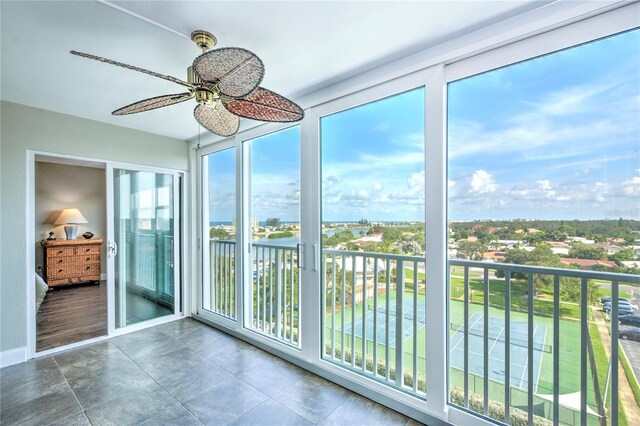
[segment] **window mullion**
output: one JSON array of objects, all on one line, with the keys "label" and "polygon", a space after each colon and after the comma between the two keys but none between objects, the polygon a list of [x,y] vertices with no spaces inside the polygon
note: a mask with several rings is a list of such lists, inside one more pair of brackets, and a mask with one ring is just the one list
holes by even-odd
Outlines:
[{"label": "window mullion", "polygon": [[425,161],[426,243],[426,267],[427,275],[426,298],[426,339],[428,343],[425,356],[428,361],[426,366],[427,398],[428,410],[430,414],[446,419],[447,403],[447,337],[448,323],[447,300],[448,289],[447,256],[446,174],[446,85],[443,66],[438,66],[430,73],[426,82],[425,110],[426,114]]}]

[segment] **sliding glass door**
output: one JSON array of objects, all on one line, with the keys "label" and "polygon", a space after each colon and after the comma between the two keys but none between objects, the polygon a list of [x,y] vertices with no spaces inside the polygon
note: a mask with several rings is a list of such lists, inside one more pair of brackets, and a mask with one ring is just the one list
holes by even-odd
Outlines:
[{"label": "sliding glass door", "polygon": [[179,305],[179,294],[176,294],[179,272],[179,206],[178,176],[171,174],[113,168],[112,172],[113,186],[113,218],[112,237],[109,242],[109,255],[113,262],[115,299],[115,329],[168,315],[173,315]]},{"label": "sliding glass door", "polygon": [[249,174],[245,191],[248,208],[246,221],[250,228],[250,241],[248,257],[245,263],[249,273],[248,279],[243,282],[247,302],[246,306],[245,327],[296,347],[300,346],[300,292],[299,255],[301,226],[300,217],[300,130],[298,126],[243,142],[245,167]]},{"label": "sliding glass door", "polygon": [[296,348],[300,348],[300,251],[301,221],[300,216],[300,130],[297,126],[256,138],[231,139],[202,154],[200,168],[202,227],[202,283],[198,313],[208,318],[238,329],[247,329]]}]

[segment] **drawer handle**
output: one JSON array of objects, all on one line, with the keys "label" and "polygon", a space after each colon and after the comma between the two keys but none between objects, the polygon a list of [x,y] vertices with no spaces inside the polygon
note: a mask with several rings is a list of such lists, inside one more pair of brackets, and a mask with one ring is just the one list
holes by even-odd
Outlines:
[{"label": "drawer handle", "polygon": [[86,270],[90,270],[90,266],[88,266],[87,265]]},{"label": "drawer handle", "polygon": [[87,256],[86,261],[90,261],[90,257],[88,257]]},{"label": "drawer handle", "polygon": [[92,249],[88,248],[86,250],[87,253],[91,251],[90,250]]},{"label": "drawer handle", "polygon": [[63,259],[59,259],[58,261],[59,265],[61,263],[63,263]]},{"label": "drawer handle", "polygon": [[63,269],[59,269],[58,272],[58,273],[62,273],[63,271]]},{"label": "drawer handle", "polygon": [[63,252],[63,250],[59,250],[58,254],[62,254]]}]

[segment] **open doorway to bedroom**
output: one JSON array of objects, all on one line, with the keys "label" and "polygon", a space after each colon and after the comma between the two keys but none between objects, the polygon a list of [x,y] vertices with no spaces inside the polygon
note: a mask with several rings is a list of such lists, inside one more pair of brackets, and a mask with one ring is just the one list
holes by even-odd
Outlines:
[{"label": "open doorway to bedroom", "polygon": [[37,155],[35,163],[34,174],[35,245],[36,353],[107,335],[108,331],[108,303],[106,277],[106,250],[107,220],[106,169],[104,164]]}]

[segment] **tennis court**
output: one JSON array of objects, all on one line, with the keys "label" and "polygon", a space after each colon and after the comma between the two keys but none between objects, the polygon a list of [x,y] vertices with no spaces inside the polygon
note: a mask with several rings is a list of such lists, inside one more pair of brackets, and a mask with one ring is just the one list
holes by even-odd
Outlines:
[{"label": "tennis court", "polygon": [[[535,325],[533,336],[533,360],[528,360],[528,328],[526,322],[510,320],[510,355],[511,359],[510,368],[510,378],[511,386],[527,389],[528,385],[528,363],[533,362],[534,392],[537,391],[543,353],[551,353],[551,345],[545,345],[547,326]],[[489,330],[488,334],[489,378],[504,383],[505,375],[505,326],[504,319],[496,317],[489,316]],[[484,315],[475,312],[469,319],[469,349],[469,373],[483,377],[484,347]],[[450,365],[455,368],[463,370],[464,366],[464,325],[452,325],[452,331],[450,341]]]},{"label": "tennis court", "polygon": [[[414,336],[414,315],[413,302],[405,299],[403,309],[403,334],[405,339]],[[377,342],[380,344],[386,344],[386,328],[387,312],[385,304],[380,304],[377,308]],[[394,300],[390,302],[389,311],[389,346],[395,349],[396,335],[396,302]],[[368,304],[366,314],[364,317],[366,338],[369,341],[373,341],[374,327],[374,314],[373,303]],[[417,327],[418,331],[424,327],[425,323],[425,310],[424,301],[418,303],[417,310]],[[356,337],[362,338],[363,324],[363,316],[355,318],[355,333]],[[353,327],[349,317],[344,319],[349,322],[345,323],[344,330],[345,334],[351,335]],[[342,332],[342,327],[336,326],[336,335]],[[356,315],[361,314],[361,306],[360,312],[356,311]]]}]

